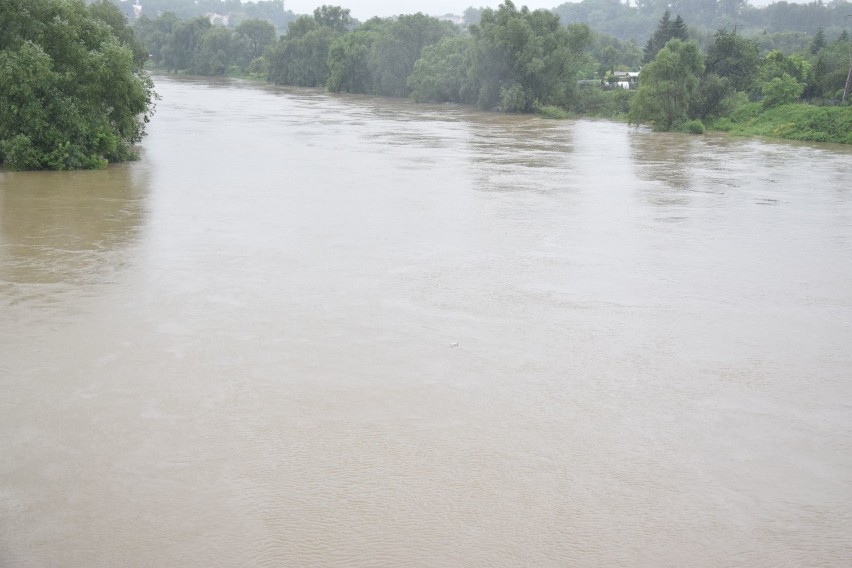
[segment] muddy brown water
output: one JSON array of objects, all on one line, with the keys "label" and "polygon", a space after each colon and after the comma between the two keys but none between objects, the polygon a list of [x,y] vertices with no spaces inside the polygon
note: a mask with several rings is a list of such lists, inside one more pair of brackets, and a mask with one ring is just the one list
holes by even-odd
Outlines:
[{"label": "muddy brown water", "polygon": [[837,146],[652,133],[605,121],[560,121],[249,84],[157,77],[162,98],[139,161],[97,172],[0,174],[0,563],[3,567],[422,566],[851,566],[852,551],[852,149]]}]

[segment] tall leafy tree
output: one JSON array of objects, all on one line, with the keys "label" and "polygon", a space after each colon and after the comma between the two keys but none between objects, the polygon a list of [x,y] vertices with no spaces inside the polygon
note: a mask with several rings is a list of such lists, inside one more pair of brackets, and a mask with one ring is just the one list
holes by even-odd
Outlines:
[{"label": "tall leafy tree", "polygon": [[378,33],[375,30],[366,27],[338,37],[329,49],[328,62],[329,72],[326,87],[333,92],[368,93],[372,92],[373,79],[370,68],[370,54]]},{"label": "tall leafy tree", "polygon": [[444,38],[457,32],[451,23],[419,13],[412,15],[403,15],[379,28],[375,41],[371,47],[369,63],[373,82],[373,92],[381,95],[402,97],[409,96],[410,90],[406,82],[413,71],[416,62],[420,57],[424,48],[437,43]]},{"label": "tall leafy tree", "polygon": [[236,28],[236,32],[239,36],[245,50],[246,59],[250,61],[263,55],[266,49],[274,43],[276,38],[276,31],[274,25],[265,20],[257,19],[248,19],[240,22]]},{"label": "tall leafy tree", "polygon": [[425,48],[421,57],[416,63],[412,72],[407,81],[412,97],[419,102],[463,102],[472,98],[468,90],[470,86],[469,70],[473,47],[473,38],[469,34],[445,39],[441,43]]},{"label": "tall leafy tree", "polygon": [[0,148],[0,164],[15,169],[66,169],[103,167],[109,162],[129,159],[133,156],[132,145],[142,138],[154,99],[153,84],[134,61],[133,51],[127,44],[130,33],[117,38],[112,26],[103,20],[103,5],[90,9],[80,0],[3,0],[0,4]]},{"label": "tall leafy tree", "polygon": [[498,107],[507,111],[531,111],[538,105],[567,105],[575,86],[578,64],[583,58],[583,52],[591,44],[591,33],[587,25],[577,24],[569,30],[561,25],[558,16],[543,10],[530,11],[525,6],[519,11],[510,0],[506,0],[496,10],[488,9],[483,11],[480,25],[469,28],[475,39],[471,70],[471,77],[476,98],[473,102],[486,109]]},{"label": "tall leafy tree", "polygon": [[755,41],[725,30],[718,30],[714,36],[714,42],[708,50],[705,60],[706,72],[715,74],[729,80],[733,88],[739,91],[747,90],[756,79],[760,63],[758,46]]},{"label": "tall leafy tree", "polygon": [[825,48],[827,44],[824,31],[821,26],[815,35],[813,40],[810,46],[810,53],[815,55]]},{"label": "tall leafy tree", "polygon": [[321,25],[314,17],[303,16],[289,23],[288,33],[273,46],[269,55],[268,80],[278,84],[312,87],[324,87],[329,76],[328,62],[330,46],[341,33],[329,27]]},{"label": "tall leafy tree", "polygon": [[354,22],[350,14],[350,10],[337,6],[323,5],[315,9],[313,14],[316,21],[321,25],[329,28],[338,32],[346,32],[351,28]]},{"label": "tall leafy tree", "polygon": [[213,27],[204,34],[191,60],[190,71],[195,74],[206,75],[223,75],[227,71],[233,60],[235,52],[232,34],[228,29],[221,27]]},{"label": "tall leafy tree", "polygon": [[644,63],[652,61],[660,50],[672,39],[679,39],[685,41],[689,39],[688,29],[679,14],[673,21],[671,18],[668,8],[664,13],[656,29],[647,43],[644,50]]},{"label": "tall leafy tree", "polygon": [[652,123],[655,129],[666,131],[671,130],[688,119],[689,103],[699,85],[699,79],[704,67],[703,58],[695,42],[672,39],[659,52],[654,60],[642,69],[639,79],[639,91],[631,103],[630,119],[633,124]]},{"label": "tall leafy tree", "polygon": [[172,26],[172,32],[167,41],[163,55],[164,63],[169,71],[176,71],[191,69],[196,51],[200,48],[203,38],[212,27],[207,17],[201,16],[190,20],[178,21]]}]

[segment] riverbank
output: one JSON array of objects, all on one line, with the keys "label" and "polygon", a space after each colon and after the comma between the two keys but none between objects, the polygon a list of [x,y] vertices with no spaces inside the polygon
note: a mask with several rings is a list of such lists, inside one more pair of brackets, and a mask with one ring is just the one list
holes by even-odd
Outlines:
[{"label": "riverbank", "polygon": [[739,136],[762,136],[803,141],[827,142],[845,144],[852,144],[852,106],[828,107],[799,103],[783,105],[767,109],[762,108],[761,104],[749,102],[739,105],[731,116],[720,118],[707,124],[709,129],[727,132]]},{"label": "riverbank", "polygon": [[[725,132],[735,136],[755,136],[804,141],[852,144],[852,106],[831,107],[797,103],[766,109],[758,102],[740,102],[734,112],[729,116],[708,120],[703,124],[708,131]],[[627,122],[632,92],[623,90],[607,91],[583,89],[579,92],[575,108],[568,110],[555,106],[541,106],[536,109],[536,115],[549,119],[602,118],[619,122]],[[240,73],[232,70],[221,77],[245,80],[262,84],[272,84],[260,73]],[[149,66],[148,71],[154,75],[187,75],[184,73],[173,73],[161,66]],[[691,128],[684,128],[684,132],[699,134],[704,133],[694,128],[697,121],[690,121]]]}]

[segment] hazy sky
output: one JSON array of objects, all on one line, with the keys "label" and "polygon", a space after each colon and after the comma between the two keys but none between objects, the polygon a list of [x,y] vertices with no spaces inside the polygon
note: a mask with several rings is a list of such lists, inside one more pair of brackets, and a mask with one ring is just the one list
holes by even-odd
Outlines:
[{"label": "hazy sky", "polygon": [[[486,6],[495,7],[499,5],[502,0],[342,0],[284,0],[285,8],[297,13],[312,13],[315,8],[323,4],[338,5],[351,10],[352,16],[360,20],[365,20],[373,16],[385,17],[400,14],[410,14],[421,12],[430,15],[442,15],[447,13],[462,14],[468,6]],[[542,8],[551,9],[561,4],[567,0],[530,0],[525,2],[513,0],[518,8],[525,5],[532,9]]]}]

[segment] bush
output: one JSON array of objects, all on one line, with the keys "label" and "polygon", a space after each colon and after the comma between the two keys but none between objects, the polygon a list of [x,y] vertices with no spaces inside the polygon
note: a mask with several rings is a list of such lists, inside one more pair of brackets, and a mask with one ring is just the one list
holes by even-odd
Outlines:
[{"label": "bush", "polygon": [[705,127],[702,121],[697,119],[695,120],[691,120],[685,123],[682,128],[684,132],[692,134],[705,134]]},{"label": "bush", "polygon": [[27,135],[19,134],[10,139],[4,140],[0,140],[0,162],[10,169],[15,170],[25,170],[40,169],[41,165],[39,157],[40,153],[33,145],[31,140]]},{"label": "bush", "polygon": [[578,114],[608,118],[625,117],[629,112],[631,100],[637,91],[623,89],[603,90],[592,87],[586,87],[577,90],[571,102],[570,110]]},{"label": "bush", "polygon": [[570,117],[570,113],[561,107],[549,105],[541,106],[536,108],[537,113],[543,117],[549,119],[566,119]]},{"label": "bush", "polygon": [[507,88],[503,86],[500,91],[500,103],[501,109],[505,112],[523,112],[528,110],[527,99],[524,88],[520,84],[516,83]]},{"label": "bush", "polygon": [[782,76],[773,78],[771,81],[764,82],[761,89],[764,98],[763,103],[763,108],[769,108],[795,102],[802,94],[805,88],[804,84],[800,83],[794,78],[785,72]]}]

